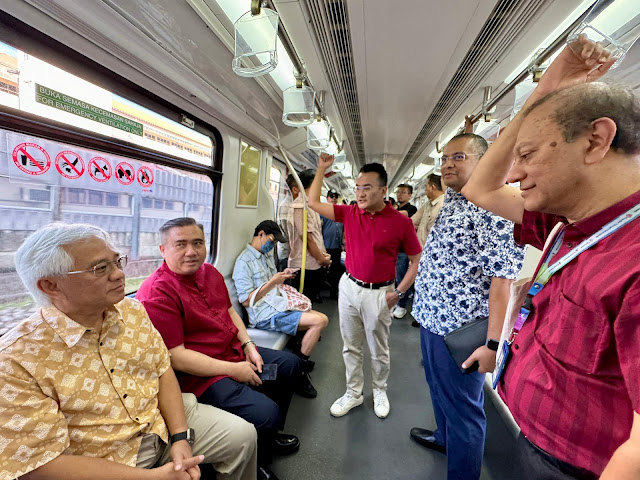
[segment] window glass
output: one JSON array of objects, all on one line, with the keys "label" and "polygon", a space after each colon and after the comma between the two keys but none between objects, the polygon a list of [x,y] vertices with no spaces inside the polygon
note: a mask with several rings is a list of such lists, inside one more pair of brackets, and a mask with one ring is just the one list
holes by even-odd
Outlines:
[{"label": "window glass", "polygon": [[[7,160],[0,162],[0,284],[0,335],[35,310],[35,306],[15,271],[13,260],[14,253],[28,235],[37,229],[54,221],[93,224],[109,232],[119,252],[130,256],[126,270],[126,293],[134,292],[146,277],[161,264],[159,227],[169,219],[182,216],[191,216],[204,225],[207,244],[211,244],[212,215],[214,192],[212,181],[207,176],[158,165],[147,164],[132,159],[6,131],[0,129],[0,156]],[[29,174],[25,172],[40,172],[45,164],[43,153],[31,145],[39,145],[49,156],[51,165],[45,173]],[[152,184],[145,183],[145,175],[137,173],[131,185],[126,170],[145,173],[152,180]],[[111,167],[111,175],[108,182],[98,172],[108,170],[107,165]],[[27,159],[23,165],[21,152],[26,152]],[[117,172],[122,173],[121,183],[117,181]],[[88,175],[90,171],[102,182]],[[92,165],[96,169],[90,170],[87,165]]]},{"label": "window glass", "polygon": [[271,168],[269,186],[269,192],[273,200],[274,204],[274,212],[278,212],[279,198],[281,186],[281,178],[282,176],[280,171],[277,167],[273,166]]},{"label": "window glass", "polygon": [[211,138],[93,84],[26,53],[0,42],[0,105],[4,105],[71,125],[178,157],[202,165],[211,166],[213,159],[213,146]]}]

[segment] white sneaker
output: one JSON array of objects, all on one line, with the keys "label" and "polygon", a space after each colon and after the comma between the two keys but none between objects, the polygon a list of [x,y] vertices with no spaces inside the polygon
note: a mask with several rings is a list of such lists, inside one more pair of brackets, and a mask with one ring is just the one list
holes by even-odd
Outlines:
[{"label": "white sneaker", "polygon": [[330,409],[331,415],[335,417],[339,417],[343,416],[348,413],[351,409],[355,407],[363,404],[363,397],[361,394],[359,397],[355,397],[350,393],[348,392],[334,402]]},{"label": "white sneaker", "polygon": [[406,314],[407,312],[406,308],[404,308],[396,306],[394,310],[393,311],[393,316],[398,319],[399,319],[403,318]]},{"label": "white sneaker", "polygon": [[385,390],[373,389],[374,405],[374,411],[377,416],[382,419],[387,417],[390,410],[390,406],[387,395]]}]

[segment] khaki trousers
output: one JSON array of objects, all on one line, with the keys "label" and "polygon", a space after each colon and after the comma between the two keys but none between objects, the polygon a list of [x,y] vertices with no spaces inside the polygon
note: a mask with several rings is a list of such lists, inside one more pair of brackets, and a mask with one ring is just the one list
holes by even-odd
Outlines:
[{"label": "khaki trousers", "polygon": [[346,369],[347,391],[356,396],[360,396],[363,392],[364,381],[363,370],[363,347],[366,339],[371,357],[372,375],[372,383],[374,389],[386,390],[390,367],[390,358],[388,342],[391,322],[391,314],[385,299],[386,293],[394,289],[393,284],[379,289],[369,289],[359,286],[344,274],[339,282],[339,297],[338,301],[341,333],[344,344],[343,351],[343,357]]},{"label": "khaki trousers", "polygon": [[[192,449],[193,455],[205,455],[203,463],[213,465],[218,473],[217,479],[223,480],[255,480],[257,475],[257,436],[255,428],[252,424],[237,416],[217,408],[204,404],[198,403],[196,397],[192,394],[182,394],[188,427],[194,429],[196,439]],[[155,434],[144,435],[138,454],[137,467],[148,468],[163,465],[171,461],[170,452],[170,445],[166,444]]]}]

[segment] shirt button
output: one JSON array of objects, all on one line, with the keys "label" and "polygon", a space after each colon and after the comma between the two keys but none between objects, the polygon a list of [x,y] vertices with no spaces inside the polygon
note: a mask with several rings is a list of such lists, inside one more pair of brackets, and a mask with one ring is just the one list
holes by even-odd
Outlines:
[{"label": "shirt button", "polygon": [[123,397],[124,398],[126,399],[127,398],[127,394],[124,394]]},{"label": "shirt button", "polygon": [[573,246],[573,244],[572,243],[568,243],[566,244],[567,248],[572,248]]},{"label": "shirt button", "polygon": [[113,367],[111,370],[110,368],[110,372],[113,373],[114,371]]},{"label": "shirt button", "polygon": [[139,421],[139,419],[140,418],[136,417],[136,421]]},{"label": "shirt button", "polygon": [[103,346],[103,342],[99,342],[101,343],[98,345]]},{"label": "shirt button", "polygon": [[515,351],[516,350],[520,349],[519,348],[519,345],[518,344],[514,344]]}]

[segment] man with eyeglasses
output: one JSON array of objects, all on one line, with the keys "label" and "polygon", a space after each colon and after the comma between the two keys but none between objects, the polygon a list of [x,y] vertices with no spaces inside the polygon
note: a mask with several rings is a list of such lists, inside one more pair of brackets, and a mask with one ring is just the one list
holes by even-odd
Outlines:
[{"label": "man with eyeglasses", "polygon": [[[384,200],[387,193],[387,174],[383,166],[377,163],[366,164],[361,168],[355,187],[357,204],[348,206],[320,202],[320,192],[325,173],[332,165],[334,156],[322,153],[318,161],[318,169],[309,192],[309,207],[325,217],[343,223],[345,227],[346,255],[346,273],[339,282],[339,306],[340,328],[344,344],[343,357],[346,368],[347,392],[330,407],[330,413],[337,417],[345,415],[353,408],[363,403],[363,345],[367,342],[371,356],[374,413],[380,418],[386,418],[391,409],[386,391],[390,365],[388,341],[391,322],[390,310],[412,285],[417,271],[417,264],[421,249],[411,220],[395,210]],[[411,264],[406,275],[394,291],[396,257],[401,250],[408,254]]]},{"label": "man with eyeglasses", "polygon": [[[143,282],[136,294],[146,309],[151,320],[160,333],[171,354],[171,362],[175,370],[180,372],[179,381],[183,391],[193,393],[200,402],[217,407],[237,415],[254,424],[258,433],[258,463],[260,479],[278,480],[269,467],[274,454],[284,455],[296,452],[300,443],[297,436],[278,432],[284,427],[289,406],[296,386],[302,379],[302,360],[292,353],[260,347],[260,351],[250,337],[242,320],[232,305],[223,276],[214,266],[206,262],[207,250],[203,226],[190,217],[180,217],[168,221],[160,227],[161,243],[160,250],[165,262]],[[264,364],[276,364],[276,378],[263,382],[260,377]]]},{"label": "man with eyeglasses", "polygon": [[[66,480],[71,474],[104,479],[158,478],[192,480],[200,478],[199,463],[212,463],[223,478],[256,479],[256,432],[251,424],[231,414],[197,402],[193,395],[182,395],[162,338],[153,326],[140,302],[125,297],[125,276],[123,270],[127,263],[127,256],[118,255],[107,232],[91,225],[57,223],[44,227],[30,235],[15,254],[16,271],[41,309],[0,338],[0,478]],[[140,469],[153,469],[146,473]]]},{"label": "man with eyeglasses", "polygon": [[[331,264],[328,269],[327,280],[330,285],[330,298],[334,299],[338,299],[338,286],[340,277],[344,272],[344,268],[341,261],[341,255],[343,250],[344,228],[343,224],[322,216],[322,234],[326,251],[331,257]],[[326,197],[328,204],[336,205],[338,203],[339,193],[333,190],[329,190]]]},{"label": "man with eyeglasses", "polygon": [[[419,264],[412,315],[420,325],[421,345],[425,374],[429,387],[437,429],[412,428],[410,435],[419,444],[447,455],[448,479],[465,480],[477,480],[480,476],[486,430],[483,389],[485,373],[493,370],[512,279],[516,278],[522,265],[523,249],[515,245],[511,235],[512,223],[472,204],[460,193],[488,146],[481,136],[465,133],[453,137],[445,147],[441,167],[443,183],[448,187],[442,208],[428,236]],[[444,341],[444,336],[468,323],[485,317],[489,318],[486,345],[479,347],[461,366],[467,368],[478,362],[479,370],[472,373],[463,373],[448,351]]]}]

